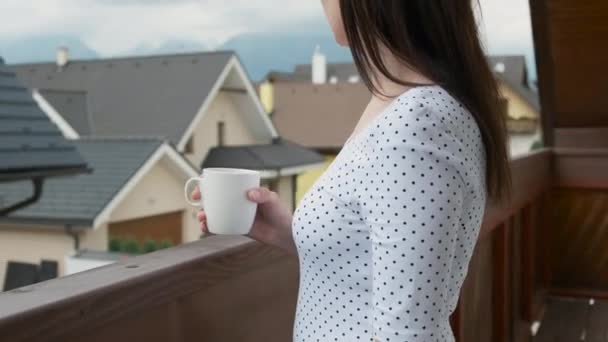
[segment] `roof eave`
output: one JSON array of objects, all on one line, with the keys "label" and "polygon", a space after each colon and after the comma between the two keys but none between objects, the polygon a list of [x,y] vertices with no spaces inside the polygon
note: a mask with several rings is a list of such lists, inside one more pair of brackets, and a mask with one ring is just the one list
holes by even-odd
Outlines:
[{"label": "roof eave", "polygon": [[9,172],[0,172],[0,182],[11,182],[36,178],[47,178],[69,176],[81,174],[86,173],[90,173],[94,170],[90,168],[87,164],[78,166],[65,168],[41,169],[22,170],[17,170]]}]

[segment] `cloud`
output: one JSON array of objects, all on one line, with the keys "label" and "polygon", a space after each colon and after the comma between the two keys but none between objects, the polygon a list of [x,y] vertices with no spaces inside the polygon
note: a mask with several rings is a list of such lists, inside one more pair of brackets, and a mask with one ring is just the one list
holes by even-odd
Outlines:
[{"label": "cloud", "polygon": [[[254,32],[274,32],[325,33],[330,34],[319,0],[102,0],[46,0],[42,1],[1,0],[0,11],[3,15],[0,33],[0,39],[18,39],[25,36],[45,34],[68,34],[78,36],[90,46],[105,56],[120,54],[142,45],[158,46],[168,40],[188,40],[197,41],[212,48],[239,34]],[[524,49],[531,49],[532,43],[527,0],[514,0],[507,3],[503,0],[481,0],[482,5],[486,46],[491,50],[513,50],[518,54]]]}]

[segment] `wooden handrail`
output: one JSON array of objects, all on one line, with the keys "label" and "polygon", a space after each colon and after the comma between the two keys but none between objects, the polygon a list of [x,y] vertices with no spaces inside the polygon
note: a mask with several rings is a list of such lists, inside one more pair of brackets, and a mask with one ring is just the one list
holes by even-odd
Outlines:
[{"label": "wooden handrail", "polygon": [[491,232],[509,217],[522,208],[527,203],[533,199],[542,192],[547,190],[553,183],[553,161],[551,149],[542,148],[514,158],[510,163],[513,182],[512,187],[512,191],[513,197],[509,203],[501,206],[494,205],[488,202],[480,234],[480,239],[487,237]]},{"label": "wooden handrail", "polygon": [[141,312],[195,292],[204,291],[235,275],[266,267],[272,267],[273,263],[290,257],[277,249],[266,246],[242,236],[212,236],[199,241],[117,262],[107,266],[5,292],[0,294],[0,340],[5,336],[11,336],[11,341],[60,338],[64,336],[78,336],[80,332],[89,331],[135,313]]}]

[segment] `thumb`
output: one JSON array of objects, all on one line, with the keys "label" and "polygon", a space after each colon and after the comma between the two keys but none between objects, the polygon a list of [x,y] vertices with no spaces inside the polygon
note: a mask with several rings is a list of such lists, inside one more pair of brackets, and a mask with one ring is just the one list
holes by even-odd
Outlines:
[{"label": "thumb", "polygon": [[265,187],[260,187],[253,189],[249,190],[247,194],[249,199],[255,202],[259,203],[263,203],[272,200],[276,194],[276,193],[272,191]]}]

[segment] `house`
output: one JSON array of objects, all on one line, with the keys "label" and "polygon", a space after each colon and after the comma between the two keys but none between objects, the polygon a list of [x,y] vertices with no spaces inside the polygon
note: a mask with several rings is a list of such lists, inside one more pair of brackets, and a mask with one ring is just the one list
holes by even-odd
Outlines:
[{"label": "house", "polygon": [[[60,131],[37,105],[28,91],[18,81],[14,72],[7,69],[2,58],[0,58],[0,220],[19,210],[29,209],[38,204],[53,182],[59,179],[66,179],[92,171],[90,164],[86,161],[73,143],[65,139]],[[30,263],[19,261],[19,255],[12,256],[4,253],[4,248],[0,247],[1,254],[0,261],[0,280],[3,284],[1,289],[10,289],[57,277],[57,261],[37,258]],[[4,188],[16,185],[19,184],[20,190],[19,196],[14,197],[4,192]],[[4,246],[5,233],[0,227],[0,245]],[[9,271],[8,277],[4,276],[6,267]]]},{"label": "house", "polygon": [[[91,164],[95,171],[89,175],[59,180],[50,184],[37,206],[16,212],[0,220],[0,258],[10,255],[25,261],[51,257],[60,260],[60,274],[108,263],[117,258],[107,251],[113,237],[166,240],[174,244],[200,239],[200,228],[196,215],[197,210],[186,203],[183,197],[183,185],[188,178],[198,174],[203,167],[236,167],[260,170],[261,182],[281,194],[281,198],[292,210],[295,204],[295,179],[297,174],[322,166],[323,159],[320,154],[279,136],[273,124],[263,109],[237,56],[232,52],[217,52],[160,56],[71,61],[66,50],[59,49],[56,62],[14,65],[9,67],[31,91],[36,102]],[[20,183],[0,187],[0,191],[11,198],[19,198],[25,185]]]},{"label": "house", "polygon": [[[282,136],[304,146],[314,149],[326,157],[325,167],[329,165],[355,127],[371,95],[360,78],[355,63],[326,63],[325,57],[317,47],[312,57],[312,64],[295,65],[293,72],[271,71],[258,86],[258,93],[263,104]],[[539,140],[541,135],[539,120],[540,107],[537,94],[531,90],[527,80],[527,73],[524,56],[490,56],[488,61],[498,79],[504,106],[507,106],[507,127],[509,131],[511,154],[516,155],[530,150],[533,143]],[[319,169],[310,171],[298,176],[298,186],[297,201],[324,170]]]},{"label": "house", "polygon": [[[196,211],[184,204],[183,185],[188,178],[197,174],[196,169],[185,160],[171,145],[159,138],[82,137],[72,141],[80,153],[90,164],[94,171],[88,174],[48,180],[40,199],[36,203],[0,219],[0,279],[3,274],[3,265],[7,259],[29,262],[36,262],[42,259],[59,260],[59,274],[65,274],[66,260],[74,254],[82,250],[107,251],[110,237],[124,238],[131,237],[141,241],[147,238],[170,241],[175,244],[197,240],[200,236],[200,228],[195,218]],[[16,201],[27,194],[27,182],[0,183],[0,191],[7,200]]]},{"label": "house", "polygon": [[[17,74],[20,80],[32,89],[39,103],[54,117],[67,136],[75,139],[84,136],[163,136],[192,164],[200,168],[222,165],[204,161],[213,147],[241,147],[265,145],[272,149],[280,148],[288,153],[301,148],[280,139],[274,125],[261,105],[254,88],[236,54],[231,51],[217,51],[213,52],[71,61],[66,50],[59,49],[56,63],[40,63],[15,65],[11,67]],[[297,161],[292,160],[285,164],[280,161],[272,167],[277,172],[273,174],[265,173],[263,184],[270,186],[276,185],[276,190],[283,193],[293,193],[295,175],[303,170],[318,168],[323,157],[312,152],[312,157]],[[241,167],[256,169],[261,165],[240,163]],[[294,204],[288,197],[284,202],[293,209]],[[227,153],[227,149],[221,148],[214,153]]]},{"label": "house", "polygon": [[487,59],[499,82],[500,92],[503,98],[503,105],[507,107],[506,112],[508,116],[506,122],[510,140],[511,155],[518,155],[529,151],[534,143],[541,141],[540,104],[538,93],[533,91],[528,81],[527,69],[525,62],[525,57],[517,55],[511,56],[491,56]]},{"label": "house", "polygon": [[32,187],[23,195],[33,194],[19,202],[8,202],[0,192],[0,217],[20,208],[35,202],[44,188],[44,181],[53,177],[73,175],[91,171],[86,162],[78,152],[75,146],[64,138],[59,130],[38,107],[27,90],[18,81],[14,72],[7,69],[2,58],[0,58],[0,183],[26,180],[32,183]]}]

